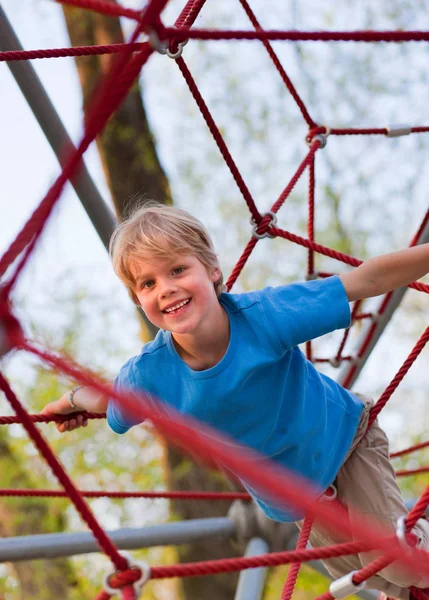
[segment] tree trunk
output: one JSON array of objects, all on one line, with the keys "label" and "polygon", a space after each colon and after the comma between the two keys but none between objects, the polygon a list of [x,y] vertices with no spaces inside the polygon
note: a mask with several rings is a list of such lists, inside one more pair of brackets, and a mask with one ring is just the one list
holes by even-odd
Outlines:
[{"label": "tree trunk", "polygon": [[[150,199],[171,203],[171,197],[168,182],[157,155],[154,140],[148,124],[139,86],[135,85],[118,111],[112,118],[97,142],[105,173],[118,215],[122,216],[136,201],[136,194],[141,194],[141,200]],[[64,6],[63,10],[72,45],[110,44],[124,42],[119,20],[74,8]],[[174,448],[167,446],[164,461],[167,465],[166,479],[173,490],[231,490],[232,486],[222,475],[211,473],[184,456]],[[213,577],[185,578],[183,584],[185,595],[190,600],[230,600],[234,597],[237,580],[237,574],[225,574]],[[76,62],[82,87],[85,108],[100,76],[114,59],[110,56],[95,57],[77,57]],[[208,542],[178,548],[180,560],[189,562],[236,556],[229,541],[212,540]],[[225,516],[229,507],[227,502],[177,501],[172,505],[175,516],[180,519],[189,519],[220,516]]]},{"label": "tree trunk", "polygon": [[[171,194],[166,176],[157,157],[154,140],[150,131],[138,84],[135,84],[122,104],[110,120],[97,140],[97,145],[106,177],[118,215],[124,215],[137,199],[139,194],[143,200],[153,199],[162,202],[171,203]],[[62,7],[72,45],[86,45],[124,43],[124,39],[119,19],[113,18],[71,7]],[[84,112],[100,78],[110,69],[114,61],[119,59],[116,55],[103,55],[76,58],[76,62],[83,94]]]},{"label": "tree trunk", "polygon": [[[80,597],[79,586],[74,571],[66,559],[58,559],[27,562],[18,562],[8,565],[8,569],[11,575],[19,581],[19,590],[14,598],[18,600],[55,600],[59,599],[70,600]],[[60,511],[51,499],[31,498],[3,498],[0,507],[0,537],[9,537],[34,534],[58,532],[64,529],[64,518]],[[31,489],[37,487],[32,480],[25,465],[15,455],[4,432],[0,431],[0,469],[3,487]]]}]

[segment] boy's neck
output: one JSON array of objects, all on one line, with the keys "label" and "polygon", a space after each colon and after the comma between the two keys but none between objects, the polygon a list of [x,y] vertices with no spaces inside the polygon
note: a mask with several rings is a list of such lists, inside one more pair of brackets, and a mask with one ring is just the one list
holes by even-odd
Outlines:
[{"label": "boy's neck", "polygon": [[219,309],[210,321],[209,327],[204,331],[198,333],[198,335],[182,335],[172,334],[173,342],[178,353],[182,360],[192,369],[196,371],[202,371],[213,367],[221,361],[228,348],[230,337],[230,328],[228,315],[219,303]]}]

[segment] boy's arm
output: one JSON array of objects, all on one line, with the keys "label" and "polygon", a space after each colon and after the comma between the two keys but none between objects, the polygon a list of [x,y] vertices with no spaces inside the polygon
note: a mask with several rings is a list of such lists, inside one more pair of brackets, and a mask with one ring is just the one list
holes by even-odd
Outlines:
[{"label": "boy's arm", "polygon": [[[109,397],[105,395],[95,391],[88,387],[84,387],[77,390],[73,395],[73,402],[77,408],[72,407],[69,399],[70,395],[70,391],[66,392],[60,399],[46,405],[40,413],[45,415],[78,413],[84,411],[95,413],[106,413]],[[79,427],[87,425],[87,420],[81,414],[77,414],[76,417],[62,423],[56,423],[58,431],[62,432],[69,431]]]},{"label": "boy's arm", "polygon": [[370,259],[352,271],[339,275],[344,286],[349,302],[369,297],[381,295],[409,284],[422,277],[429,272],[429,244],[423,244]]}]

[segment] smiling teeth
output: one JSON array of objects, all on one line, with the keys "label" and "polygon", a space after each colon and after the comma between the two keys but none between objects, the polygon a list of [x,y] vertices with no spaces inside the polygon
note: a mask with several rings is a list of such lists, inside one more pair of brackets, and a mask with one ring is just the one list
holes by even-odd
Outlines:
[{"label": "smiling teeth", "polygon": [[188,299],[181,302],[179,303],[173,307],[167,309],[166,308],[164,312],[168,312],[167,313],[175,311],[189,303],[190,299]]}]

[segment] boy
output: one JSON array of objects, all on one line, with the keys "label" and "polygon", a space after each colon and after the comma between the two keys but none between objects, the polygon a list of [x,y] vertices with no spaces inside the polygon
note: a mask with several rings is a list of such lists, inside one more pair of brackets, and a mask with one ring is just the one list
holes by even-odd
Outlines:
[{"label": "boy", "polygon": [[[429,244],[372,259],[350,272],[325,279],[236,295],[223,293],[223,278],[210,237],[200,222],[184,211],[152,203],[145,205],[118,226],[111,240],[111,254],[115,272],[126,285],[133,300],[160,330],[154,341],[145,345],[140,355],[129,360],[122,368],[116,381],[118,388],[142,391],[204,422],[308,479],[323,492],[335,482],[339,500],[395,530],[398,518],[406,513],[389,459],[387,438],[376,422],[366,433],[371,400],[351,393],[326,376],[318,373],[297,347],[301,343],[339,328],[349,327],[350,318],[349,302],[382,294],[420,278],[429,270]],[[77,388],[44,408],[44,414],[62,414],[78,411],[107,412],[108,425],[117,433],[124,433],[135,423],[116,403],[85,388]],[[369,585],[402,600],[408,599],[407,586],[427,587],[429,582],[392,564],[369,581]],[[335,579],[370,562],[375,555],[367,554],[329,559],[326,565]],[[252,495],[268,517],[280,521],[292,521],[298,518],[269,503],[261,491],[249,489]],[[339,540],[316,525],[310,540],[313,546],[333,544]],[[422,518],[414,529],[420,548],[429,548],[429,523]],[[81,414],[57,427],[61,432],[87,424]]]}]

